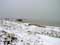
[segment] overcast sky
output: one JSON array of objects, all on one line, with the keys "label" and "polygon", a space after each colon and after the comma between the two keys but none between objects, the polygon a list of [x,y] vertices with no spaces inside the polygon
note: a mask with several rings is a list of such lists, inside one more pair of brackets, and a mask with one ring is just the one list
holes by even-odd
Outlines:
[{"label": "overcast sky", "polygon": [[43,20],[54,21],[60,21],[60,5],[59,7],[60,1],[58,0],[0,0],[0,16],[3,17],[9,17],[20,18],[33,19]]}]

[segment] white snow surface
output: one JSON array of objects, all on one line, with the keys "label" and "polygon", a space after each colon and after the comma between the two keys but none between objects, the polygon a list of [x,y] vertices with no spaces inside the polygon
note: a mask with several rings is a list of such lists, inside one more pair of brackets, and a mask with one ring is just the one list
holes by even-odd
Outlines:
[{"label": "white snow surface", "polygon": [[[31,23],[27,23],[19,22],[19,23],[15,21],[12,21],[0,20],[0,45],[60,45],[60,27],[49,26],[45,26],[41,27],[33,25],[28,25]],[[15,40],[11,39],[11,37],[15,37],[18,39]],[[6,37],[7,39],[8,40],[5,39]],[[8,43],[9,40],[10,43]],[[10,41],[13,40],[12,42]],[[8,37],[9,35],[10,37]],[[4,41],[5,41],[5,42],[4,43]]]}]

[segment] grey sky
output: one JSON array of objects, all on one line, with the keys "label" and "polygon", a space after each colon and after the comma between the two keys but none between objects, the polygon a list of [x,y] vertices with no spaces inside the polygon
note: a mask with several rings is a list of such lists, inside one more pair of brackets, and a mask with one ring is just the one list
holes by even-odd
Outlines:
[{"label": "grey sky", "polygon": [[60,21],[60,4],[59,6],[60,2],[59,0],[0,0],[0,16],[3,17],[10,17],[21,18],[34,19],[38,20],[36,19],[41,20],[55,21]]}]

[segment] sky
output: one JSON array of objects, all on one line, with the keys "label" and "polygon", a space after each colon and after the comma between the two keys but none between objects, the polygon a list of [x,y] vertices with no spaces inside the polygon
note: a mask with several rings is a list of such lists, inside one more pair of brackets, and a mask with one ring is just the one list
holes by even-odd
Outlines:
[{"label": "sky", "polygon": [[10,17],[15,18],[21,18],[25,19],[23,18],[28,19],[41,20],[54,21],[58,21],[59,23],[60,19],[60,4],[59,6],[60,2],[59,4],[60,0],[0,0],[0,17],[8,17],[12,18]]}]

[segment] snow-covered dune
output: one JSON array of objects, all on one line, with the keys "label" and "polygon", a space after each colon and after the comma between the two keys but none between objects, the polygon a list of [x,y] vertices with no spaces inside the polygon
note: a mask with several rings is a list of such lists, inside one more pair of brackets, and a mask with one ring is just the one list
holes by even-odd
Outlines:
[{"label": "snow-covered dune", "polygon": [[60,27],[48,26],[42,26],[34,24],[26,23],[13,21],[4,20],[0,20],[0,45],[60,45]]}]

